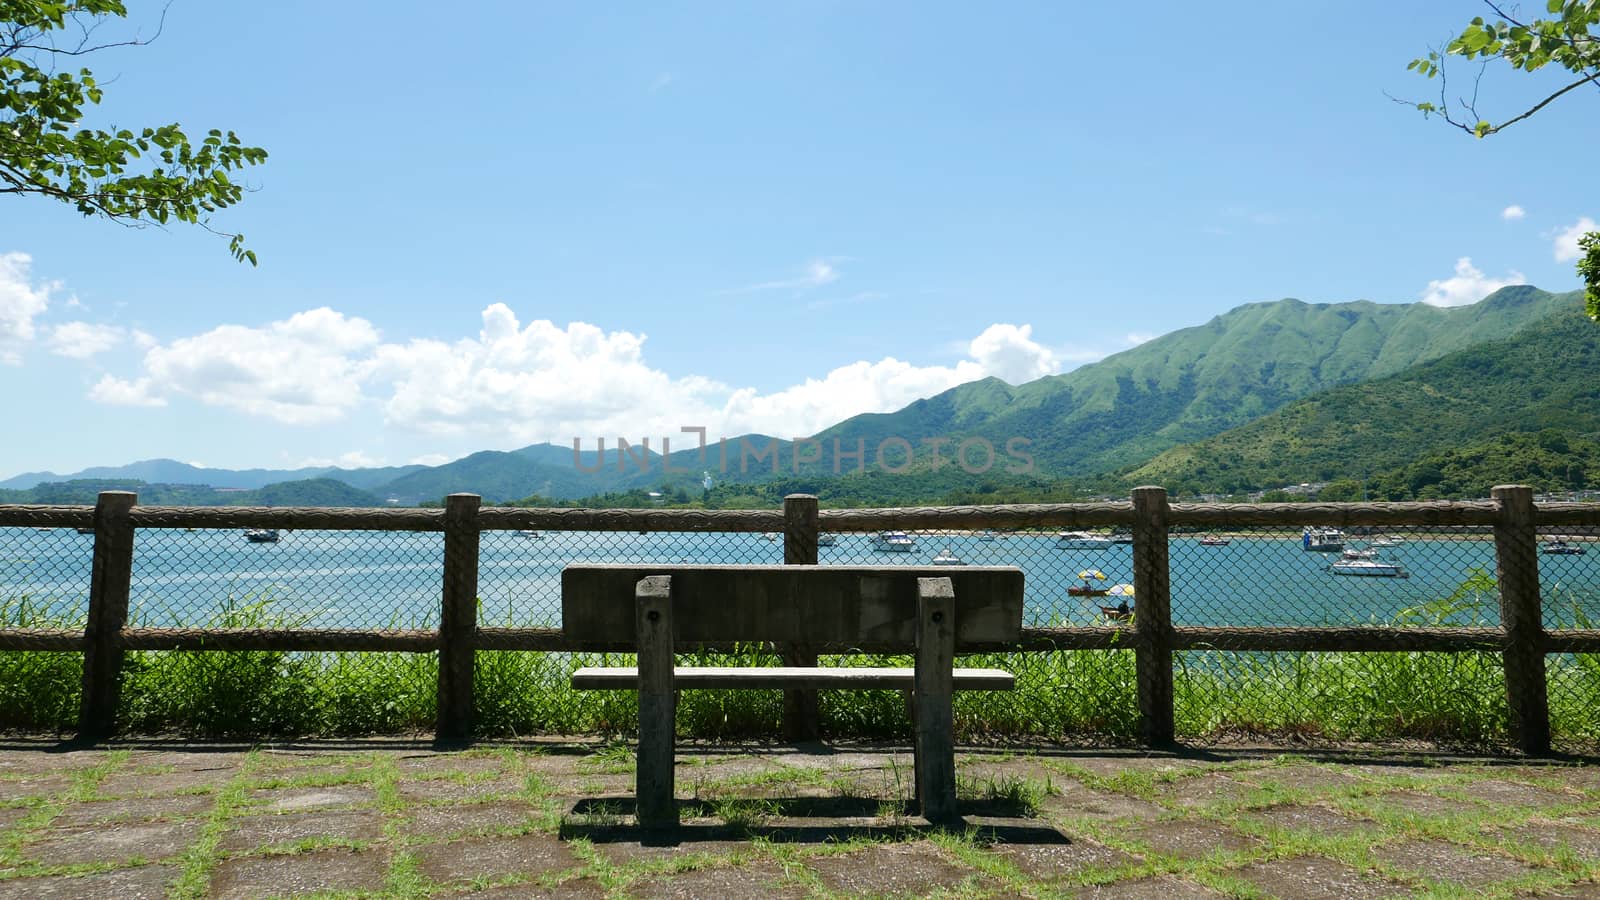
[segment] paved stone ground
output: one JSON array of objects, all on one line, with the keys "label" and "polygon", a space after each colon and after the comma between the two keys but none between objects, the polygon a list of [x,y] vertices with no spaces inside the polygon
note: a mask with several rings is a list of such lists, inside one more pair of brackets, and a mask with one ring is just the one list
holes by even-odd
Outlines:
[{"label": "paved stone ground", "polygon": [[250,747],[133,743],[81,750],[49,741],[0,740],[0,898],[358,896],[802,898],[875,896],[1030,897],[1600,897],[1600,767],[1591,760],[1543,762],[1394,751],[1288,751],[1263,746],[1161,753],[1057,747],[966,750],[957,761],[966,829],[936,830],[906,811],[911,762],[903,748],[863,745],[688,745],[680,748],[678,778],[685,824],[675,835],[643,840],[631,821],[632,758],[627,745],[585,740],[539,740],[439,752],[425,742],[389,741]]}]

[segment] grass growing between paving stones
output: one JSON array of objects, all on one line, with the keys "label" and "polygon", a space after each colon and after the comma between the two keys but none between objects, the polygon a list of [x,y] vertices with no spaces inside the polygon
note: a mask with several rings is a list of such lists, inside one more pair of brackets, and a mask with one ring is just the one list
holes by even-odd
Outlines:
[{"label": "grass growing between paving stones", "polygon": [[232,819],[239,815],[246,802],[246,791],[259,756],[256,751],[248,755],[236,774],[218,793],[215,804],[197,841],[183,856],[181,875],[169,892],[170,900],[186,900],[205,897],[211,876],[220,858],[219,847]]},{"label": "grass growing between paving stones", "polygon": [[[598,752],[569,760],[502,747],[413,758],[386,751],[346,755],[251,752],[217,793],[187,851],[171,896],[200,897],[234,858],[290,858],[337,846],[386,855],[373,896],[418,896],[515,886],[546,892],[575,881],[616,893],[685,890],[768,882],[812,896],[861,896],[921,865],[941,873],[914,891],[949,896],[1069,896],[1101,884],[1174,894],[1200,885],[1239,898],[1285,895],[1285,881],[1312,861],[1354,886],[1427,897],[1510,897],[1526,891],[1549,891],[1600,877],[1593,850],[1600,845],[1600,793],[1562,767],[1318,762],[1301,754],[1217,763],[1130,755],[1098,760],[1023,754],[963,754],[962,764],[985,774],[960,779],[962,804],[979,827],[947,832],[919,827],[890,800],[866,837],[845,821],[834,843],[783,843],[786,818],[817,815],[811,801],[785,802],[844,773],[894,782],[895,757],[879,754],[863,769],[856,757],[834,769],[776,765],[760,754],[725,755],[692,769],[711,775],[728,764],[728,775],[704,781],[714,792],[752,783],[775,790],[779,798],[723,797],[703,804],[690,827],[745,831],[742,844],[686,844],[666,852],[638,846],[628,835],[629,802],[604,817],[604,801],[589,807],[602,828],[622,828],[603,837],[580,834],[562,843],[573,857],[559,868],[436,881],[438,851],[535,833],[554,837],[579,817],[560,815],[584,795],[563,773],[617,769],[632,762],[624,749],[602,746]],[[343,785],[371,786],[358,803],[383,820],[378,840],[318,839],[224,853],[225,837],[238,823],[274,817],[269,801],[299,799],[303,792]],[[53,792],[28,801],[24,838],[0,831],[0,878],[95,873],[136,863],[42,867],[17,853],[73,804],[100,802],[107,777],[147,774],[120,751],[90,767],[51,773]],[[506,804],[451,797],[408,801],[405,784],[503,782],[520,784],[531,812],[456,829],[417,825],[418,812]],[[1148,798],[1151,813],[1077,815],[1073,804],[1087,791]],[[1053,841],[1005,843],[1005,825],[981,817],[1026,815],[1030,803],[1039,829],[1058,833]],[[1581,846],[1575,849],[1548,835],[1567,828]],[[866,791],[866,815],[882,792]],[[1051,857],[1049,846],[1080,849]],[[1302,818],[1273,817],[1288,808]]]},{"label": "grass growing between paving stones", "polygon": [[99,783],[125,763],[129,755],[127,751],[111,751],[95,765],[70,771],[68,785],[64,790],[32,805],[31,812],[0,834],[0,884],[9,879],[43,875],[84,874],[117,868],[117,864],[101,863],[54,865],[41,864],[25,860],[22,850],[25,844],[43,834],[49,825],[69,804],[94,799]]},{"label": "grass growing between paving stones", "polygon": [[[1288,756],[1270,763],[1172,773],[1149,779],[1101,778],[1097,787],[1141,790],[1153,784],[1172,788],[1153,795],[1174,810],[1148,827],[1160,829],[1163,823],[1201,823],[1254,838],[1259,844],[1244,850],[1214,850],[1196,859],[1161,851],[1125,825],[1085,818],[1072,820],[1069,828],[1141,858],[1144,862],[1077,873],[1065,883],[1081,886],[1152,876],[1179,877],[1241,898],[1267,895],[1244,875],[1251,864],[1285,859],[1318,858],[1332,860],[1416,896],[1441,897],[1482,896],[1502,897],[1589,879],[1600,873],[1600,864],[1584,862],[1571,852],[1556,853],[1527,841],[1506,840],[1506,829],[1593,806],[1593,798],[1569,792],[1573,804],[1533,808],[1471,802],[1467,790],[1485,777],[1501,783],[1506,773],[1490,769],[1423,777],[1409,773],[1386,775],[1363,772],[1348,785],[1310,789],[1283,788],[1273,784],[1273,769],[1306,767],[1303,761]],[[1434,854],[1458,852],[1499,869],[1466,886],[1387,859],[1382,848],[1421,840]],[[1178,789],[1189,779],[1213,778],[1225,772],[1273,786],[1192,809],[1177,808]],[[1355,830],[1286,828],[1256,815],[1276,807],[1316,802],[1351,817]],[[1428,812],[1413,812],[1396,805],[1395,796],[1437,799]],[[1537,777],[1519,782],[1539,789]],[[1544,868],[1522,872],[1522,864]],[[1447,864],[1440,872],[1455,875]]]}]

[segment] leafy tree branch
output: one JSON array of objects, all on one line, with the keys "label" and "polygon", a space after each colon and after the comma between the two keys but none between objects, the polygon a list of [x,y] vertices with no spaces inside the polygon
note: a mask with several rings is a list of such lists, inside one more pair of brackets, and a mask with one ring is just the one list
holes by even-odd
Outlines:
[{"label": "leafy tree branch", "polygon": [[151,128],[106,130],[76,127],[88,106],[100,104],[104,93],[88,68],[60,72],[58,62],[112,47],[145,45],[153,38],[95,43],[92,37],[106,21],[128,16],[122,0],[0,0],[0,194],[34,195],[73,205],[83,215],[103,217],[133,227],[174,222],[193,224],[226,237],[235,259],[256,264],[256,253],[244,248],[244,235],[211,228],[210,215],[240,201],[246,188],[230,176],[267,160],[265,149],[244,145],[234,132],[212,129],[195,141],[176,123]]},{"label": "leafy tree branch", "polygon": [[[1498,0],[1484,0],[1497,21],[1476,16],[1458,36],[1407,65],[1407,69],[1440,82],[1440,102],[1397,101],[1413,106],[1427,117],[1438,115],[1445,123],[1481,139],[1528,119],[1565,95],[1588,87],[1600,91],[1600,0],[1547,0],[1545,8],[1549,18],[1525,20],[1506,10]],[[1485,67],[1495,61],[1502,61],[1515,70],[1529,74],[1553,65],[1568,72],[1564,84],[1524,110],[1495,124],[1477,110],[1477,85]],[[1582,256],[1576,268],[1586,285],[1585,299],[1588,316],[1600,322],[1600,232],[1591,232],[1578,240]],[[1446,57],[1455,56],[1481,63],[1471,97],[1457,97],[1452,108],[1445,70]]]}]

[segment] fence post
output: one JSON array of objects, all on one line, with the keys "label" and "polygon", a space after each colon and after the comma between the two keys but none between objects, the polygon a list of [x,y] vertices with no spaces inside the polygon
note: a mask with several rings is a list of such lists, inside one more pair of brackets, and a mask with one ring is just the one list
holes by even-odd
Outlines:
[{"label": "fence post", "polygon": [[1168,534],[1168,501],[1165,489],[1157,486],[1144,486],[1133,489],[1132,500],[1135,516],[1132,529],[1133,577],[1135,600],[1136,671],[1141,737],[1149,747],[1171,744],[1175,738],[1172,659],[1172,634]]},{"label": "fence post", "polygon": [[1503,659],[1512,738],[1526,755],[1547,755],[1551,745],[1544,644],[1533,495],[1532,487],[1504,485],[1493,487],[1491,494],[1498,507],[1494,530],[1502,622],[1506,637]]},{"label": "fence post", "polygon": [[436,736],[439,740],[456,741],[468,739],[472,731],[474,704],[475,639],[477,626],[477,612],[480,533],[477,517],[482,498],[475,494],[458,493],[447,496],[444,520],[444,558],[439,650],[439,669]]},{"label": "fence post", "polygon": [[[814,565],[818,563],[819,506],[817,497],[806,494],[791,494],[784,498],[784,564],[789,565]],[[793,741],[810,741],[820,739],[818,692],[814,690],[789,690],[784,693],[784,729],[787,739]],[[779,649],[785,665],[811,667],[818,665],[818,654],[810,647],[802,645],[785,645]]]},{"label": "fence post", "polygon": [[106,491],[98,495],[94,516],[95,537],[92,561],[89,603],[85,632],[84,668],[79,723],[79,737],[92,740],[104,739],[113,733],[120,699],[120,677],[125,655],[119,639],[128,617],[135,533],[128,514],[138,497],[134,492]]}]

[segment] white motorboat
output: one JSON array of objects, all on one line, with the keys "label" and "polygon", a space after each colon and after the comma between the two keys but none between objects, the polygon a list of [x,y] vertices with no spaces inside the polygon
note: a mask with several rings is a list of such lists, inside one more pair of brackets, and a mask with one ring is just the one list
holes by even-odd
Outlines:
[{"label": "white motorboat", "polygon": [[837,542],[837,535],[830,533],[819,533],[817,539],[817,547],[829,547],[836,546]]},{"label": "white motorboat", "polygon": [[279,529],[248,529],[244,531],[244,536],[247,541],[253,543],[275,543],[279,541],[280,537]]},{"label": "white motorboat", "polygon": [[1328,566],[1328,571],[1335,575],[1377,577],[1387,577],[1408,578],[1409,574],[1400,564],[1369,558],[1352,558],[1342,557]]},{"label": "white motorboat", "polygon": [[937,566],[963,566],[968,564],[966,562],[954,554],[950,548],[946,548],[937,555],[933,557],[931,564]]},{"label": "white motorboat", "polygon": [[978,533],[977,538],[979,541],[988,542],[996,541],[998,536],[992,529],[985,529]]},{"label": "white motorboat", "polygon": [[1107,549],[1115,545],[1115,541],[1110,536],[1089,532],[1063,532],[1057,535],[1056,547],[1060,549]]},{"label": "white motorboat", "polygon": [[537,530],[531,529],[522,529],[517,531],[518,535],[527,539],[534,540],[540,540],[544,538],[543,534]]},{"label": "white motorboat", "polygon": [[872,537],[871,546],[874,551],[883,552],[912,552],[916,545],[914,539],[902,531],[882,531]]},{"label": "white motorboat", "polygon": [[1549,555],[1582,555],[1586,552],[1584,547],[1558,539],[1544,541],[1540,546],[1540,552]]}]

